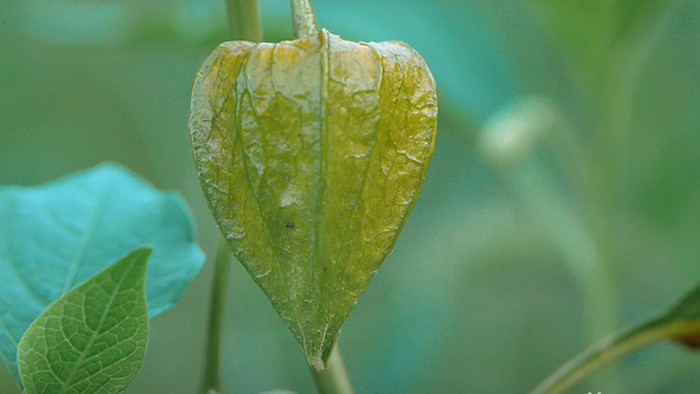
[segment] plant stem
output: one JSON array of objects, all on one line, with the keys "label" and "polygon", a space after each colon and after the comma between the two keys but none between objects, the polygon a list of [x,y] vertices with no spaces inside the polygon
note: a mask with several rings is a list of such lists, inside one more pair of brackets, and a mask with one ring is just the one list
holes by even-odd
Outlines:
[{"label": "plant stem", "polygon": [[263,33],[259,8],[258,0],[226,0],[229,27],[232,39],[237,40],[245,40],[253,42],[261,42],[263,37]]},{"label": "plant stem", "polygon": [[314,369],[310,368],[313,378],[319,394],[355,394],[352,385],[338,346],[336,344],[330,358],[327,371],[318,372]]},{"label": "plant stem", "polygon": [[[585,314],[588,325],[587,330],[590,343],[594,343],[612,332],[617,325],[617,311],[614,283],[603,253],[583,221],[568,201],[562,197],[562,193],[558,191],[551,176],[535,158],[531,158],[520,166],[518,170],[510,174],[508,178],[514,190],[518,193],[534,215],[540,220],[549,233],[562,256],[577,280],[585,296]],[[606,379],[613,388],[617,385],[613,372]]]},{"label": "plant stem", "polygon": [[[614,290],[614,282],[611,276],[612,265],[621,255],[616,242],[617,232],[615,216],[621,200],[628,192],[628,183],[633,134],[631,128],[631,117],[638,80],[648,59],[661,38],[676,7],[682,0],[671,0],[660,13],[648,16],[648,23],[640,24],[643,28],[626,40],[611,43],[609,66],[601,72],[601,84],[596,101],[599,116],[593,131],[596,145],[593,155],[597,159],[591,162],[594,169],[593,176],[585,180],[588,191],[587,196],[592,214],[588,225],[590,233],[600,252],[600,263],[598,269],[603,276],[596,282],[591,294],[595,303],[614,302],[612,298],[604,299],[606,292],[612,297]],[[608,391],[614,392],[620,389],[615,370],[611,370],[597,377],[599,382],[609,381]],[[602,323],[598,326],[602,329],[606,326]]]},{"label": "plant stem", "polygon": [[641,327],[635,327],[628,329],[604,339],[595,346],[566,363],[533,390],[530,394],[557,394],[563,392],[588,375],[598,370],[620,357],[658,342],[670,338],[695,333],[700,327],[700,322],[674,321],[666,324],[663,319],[655,319]]},{"label": "plant stem", "polygon": [[298,38],[317,32],[319,29],[314,11],[312,6],[310,0],[291,0],[291,6],[293,21],[294,34],[295,38]]},{"label": "plant stem", "polygon": [[[202,393],[213,394],[221,392],[221,375],[220,371],[221,351],[221,337],[226,291],[231,264],[231,255],[226,240],[221,238],[219,242],[214,263],[215,264],[212,283],[206,350],[206,357],[202,388]],[[228,19],[231,36],[233,39],[257,42],[262,41],[262,30],[261,19],[257,0],[226,0]]]},{"label": "plant stem", "polygon": [[616,42],[611,51],[609,66],[601,77],[602,85],[598,99],[600,118],[599,125],[594,131],[600,144],[599,148],[601,160],[606,160],[603,166],[610,174],[607,179],[611,190],[619,194],[625,186],[625,180],[629,175],[629,162],[632,155],[631,142],[635,135],[632,129],[632,117],[637,88],[641,75],[652,54],[668,30],[674,14],[683,0],[668,0],[660,10],[649,14],[643,23],[639,23],[630,38]]},{"label": "plant stem", "polygon": [[218,246],[215,259],[215,264],[212,282],[210,309],[208,331],[206,349],[206,358],[202,389],[202,393],[212,394],[221,392],[221,376],[220,371],[221,349],[221,337],[226,291],[231,265],[231,254],[225,240],[221,239]]}]

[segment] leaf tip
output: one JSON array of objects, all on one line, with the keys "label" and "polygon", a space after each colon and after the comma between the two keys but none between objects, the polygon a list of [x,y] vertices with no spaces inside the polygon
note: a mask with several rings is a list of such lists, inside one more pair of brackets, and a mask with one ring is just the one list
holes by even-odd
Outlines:
[{"label": "leaf tip", "polygon": [[138,247],[131,252],[130,253],[131,256],[136,257],[142,258],[147,260],[152,255],[154,248],[152,245],[144,245],[139,247]]},{"label": "leaf tip", "polygon": [[672,337],[672,340],[679,344],[687,349],[695,351],[700,351],[700,332],[695,332],[697,333],[693,333],[685,335]]},{"label": "leaf tip", "polygon": [[134,269],[141,273],[144,277],[143,279],[145,280],[145,272],[147,268],[148,262],[153,252],[154,248],[150,245],[144,245],[134,249],[121,259],[117,264],[121,264],[124,266],[130,266],[130,269]]}]

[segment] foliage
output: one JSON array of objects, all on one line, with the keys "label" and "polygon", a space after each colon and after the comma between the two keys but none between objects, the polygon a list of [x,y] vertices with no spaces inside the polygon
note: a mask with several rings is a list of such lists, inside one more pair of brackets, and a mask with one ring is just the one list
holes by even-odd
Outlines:
[{"label": "foliage", "polygon": [[145,292],[146,264],[153,249],[137,249],[67,293],[46,308],[28,329],[18,346],[19,369],[25,391],[29,394],[51,392],[70,393],[118,392],[127,387],[139,372],[145,355],[148,338],[148,321]]},{"label": "foliage", "polygon": [[[699,281],[700,217],[698,112],[700,7],[697,1],[596,1],[586,10],[565,8],[576,2],[457,0],[353,1],[315,0],[319,24],[349,40],[402,40],[417,50],[431,67],[439,89],[441,110],[436,148],[421,196],[393,251],[348,321],[339,339],[358,392],[527,392],[556,367],[602,337],[597,316],[587,314],[590,295],[598,293],[597,280],[584,284],[572,268],[586,266],[577,250],[599,251],[608,263],[615,308],[612,330],[648,314]],[[0,14],[0,129],[0,183],[34,185],[106,159],[122,162],[162,188],[176,189],[191,201],[205,249],[213,252],[218,235],[211,221],[191,163],[186,125],[192,79],[203,60],[227,35],[223,4],[204,0],[107,2],[10,0]],[[282,387],[308,393],[313,387],[297,345],[242,268],[234,265],[225,343],[225,388],[235,392],[257,392]],[[148,357],[130,392],[195,392],[198,382],[209,273],[196,281],[178,307],[154,320]],[[563,115],[573,139],[558,144],[542,134],[527,152],[528,170],[515,175],[496,168],[480,154],[482,124],[502,109],[530,95],[546,96]],[[625,359],[618,370],[619,386],[630,392],[691,392],[699,385],[696,355],[674,346],[658,346]],[[292,38],[288,4],[275,0],[260,1],[267,42]],[[608,379],[581,382],[578,391],[612,391]],[[13,392],[12,378],[8,371],[0,380],[1,392]],[[602,21],[592,18],[606,2],[615,7]],[[542,199],[538,187],[523,191],[524,184],[547,186],[549,199]],[[585,177],[570,176],[577,167],[589,170]],[[549,226],[557,217],[567,218],[560,227]],[[193,359],[178,359],[172,354],[191,354]]]},{"label": "foliage", "polygon": [[700,348],[700,286],[696,286],[693,290],[665,311],[651,318],[646,319],[605,338],[597,344],[562,366],[546,380],[536,387],[533,393],[557,393],[565,391],[582,378],[607,364],[617,358],[664,340],[672,339],[692,349]]},{"label": "foliage", "polygon": [[151,260],[146,290],[150,318],[173,306],[203,263],[204,255],[194,240],[194,229],[187,207],[181,198],[173,193],[157,191],[119,166],[106,164],[44,185],[33,187],[3,186],[0,190],[0,284],[0,340],[2,358],[17,376],[17,347],[32,322],[53,303],[77,285],[93,277],[102,269],[136,247],[146,244],[151,244],[155,251]]}]

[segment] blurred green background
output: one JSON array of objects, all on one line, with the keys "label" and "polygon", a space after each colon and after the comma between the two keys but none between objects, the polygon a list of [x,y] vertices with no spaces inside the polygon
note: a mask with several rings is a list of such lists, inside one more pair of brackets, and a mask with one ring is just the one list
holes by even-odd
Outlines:
[{"label": "blurred green background", "polygon": [[[339,341],[358,393],[409,393],[437,392],[522,393],[530,390],[558,366],[607,333],[667,305],[700,280],[700,2],[664,0],[503,0],[314,0],[320,25],[350,40],[402,40],[420,51],[435,74],[440,94],[440,122],[435,154],[420,198],[396,246],[343,329]],[[121,162],[160,188],[180,191],[194,210],[202,247],[213,257],[218,236],[195,177],[187,127],[190,90],[197,69],[211,50],[228,36],[223,0],[2,0],[0,7],[0,184],[34,185],[107,160]],[[226,391],[252,393],[283,387],[307,394],[314,390],[301,350],[241,266],[233,265],[224,341]],[[207,264],[175,308],[154,319],[145,366],[128,393],[194,393],[200,383],[211,264]],[[627,357],[613,369],[582,382],[573,392],[696,393],[700,384],[700,357],[675,345],[663,344]],[[266,39],[273,42],[293,37],[287,0],[260,0]],[[18,392],[9,371],[0,366],[0,393]]]}]

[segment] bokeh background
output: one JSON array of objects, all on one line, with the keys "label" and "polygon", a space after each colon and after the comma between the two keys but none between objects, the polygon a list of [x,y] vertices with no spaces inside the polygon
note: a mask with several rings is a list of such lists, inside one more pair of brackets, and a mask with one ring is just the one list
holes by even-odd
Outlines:
[{"label": "bokeh background", "polygon": [[[696,0],[503,0],[314,0],[320,25],[350,40],[402,40],[420,51],[435,74],[440,94],[440,118],[436,151],[420,198],[396,246],[346,324],[338,340],[359,393],[524,393],[593,341],[672,302],[700,280],[700,2]],[[218,236],[194,174],[187,127],[190,90],[197,69],[211,50],[228,36],[224,3],[218,0],[2,0],[0,7],[0,184],[35,185],[107,160],[123,163],[158,187],[180,191],[193,209],[202,246],[213,257]],[[250,393],[284,388],[307,394],[314,391],[302,353],[263,295],[237,263],[231,273],[224,342],[225,386],[228,392]],[[145,366],[128,393],[196,393],[200,382],[211,267],[209,262],[175,308],[154,319]],[[573,392],[696,393],[700,384],[700,356],[672,344],[662,344],[627,357],[614,367],[581,383]],[[275,41],[292,38],[288,1],[260,0],[266,40]],[[0,365],[0,393],[18,393],[9,371]]]}]

